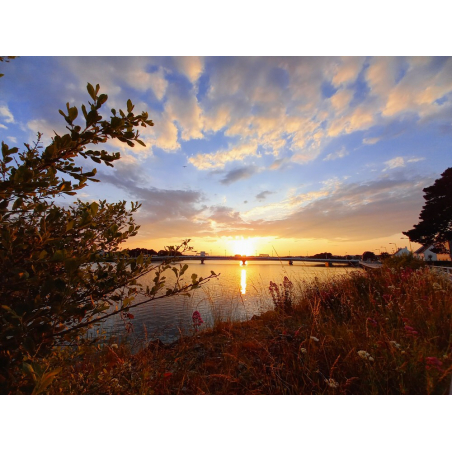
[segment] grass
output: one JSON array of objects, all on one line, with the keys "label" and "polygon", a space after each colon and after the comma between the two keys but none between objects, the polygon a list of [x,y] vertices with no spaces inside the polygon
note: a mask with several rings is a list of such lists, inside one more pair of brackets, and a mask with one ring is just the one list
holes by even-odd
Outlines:
[{"label": "grass", "polygon": [[383,268],[366,273],[358,271],[326,281],[297,281],[275,301],[277,308],[246,322],[216,321],[213,328],[201,330],[168,346],[157,340],[144,345],[139,353],[133,353],[128,345],[109,344],[98,348],[73,349],[62,351],[53,357],[48,369],[57,367],[62,369],[42,392],[50,394],[448,394],[452,372],[451,339],[452,328],[452,296],[450,280],[427,267],[413,268],[388,261]]}]

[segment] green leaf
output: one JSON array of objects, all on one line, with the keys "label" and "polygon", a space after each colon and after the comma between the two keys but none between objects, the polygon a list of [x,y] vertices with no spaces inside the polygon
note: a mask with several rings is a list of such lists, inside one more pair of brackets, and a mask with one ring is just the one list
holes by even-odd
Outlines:
[{"label": "green leaf", "polygon": [[53,255],[51,259],[52,261],[57,262],[61,262],[63,261],[65,256],[65,252],[61,250],[57,250]]},{"label": "green leaf", "polygon": [[101,94],[98,99],[98,104],[102,105],[103,104],[108,100],[108,96],[105,94]]},{"label": "green leaf", "polygon": [[90,206],[91,215],[93,216],[97,214],[99,207],[99,205],[95,202],[93,202]]},{"label": "green leaf", "polygon": [[87,90],[89,94],[93,100],[96,100],[96,94],[94,90],[94,88],[89,82],[87,85]]},{"label": "green leaf", "polygon": [[134,106],[131,101],[130,98],[127,102],[127,109],[128,113],[131,113],[134,107]]}]

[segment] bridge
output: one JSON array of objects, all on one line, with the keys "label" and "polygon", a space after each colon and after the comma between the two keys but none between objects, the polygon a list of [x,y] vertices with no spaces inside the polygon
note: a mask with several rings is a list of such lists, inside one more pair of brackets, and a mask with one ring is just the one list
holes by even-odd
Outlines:
[{"label": "bridge", "polygon": [[[178,259],[183,260],[198,260],[203,264],[208,260],[230,260],[241,261],[243,265],[250,261],[266,261],[287,262],[292,265],[296,262],[324,263],[327,268],[336,264],[345,264],[351,266],[358,266],[360,262],[358,259],[325,259],[317,258],[295,257],[272,257],[250,256],[198,256],[200,255],[192,256],[184,256],[177,256]],[[152,256],[152,260],[161,260],[174,259],[174,256]]]}]

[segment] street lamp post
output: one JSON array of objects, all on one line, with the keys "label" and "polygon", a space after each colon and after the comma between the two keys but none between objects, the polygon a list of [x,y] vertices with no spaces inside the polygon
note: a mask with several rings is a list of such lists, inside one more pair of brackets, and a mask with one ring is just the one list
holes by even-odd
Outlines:
[{"label": "street lamp post", "polygon": [[395,245],[395,254],[397,252],[398,248],[396,243],[391,242],[388,244],[392,244]]}]

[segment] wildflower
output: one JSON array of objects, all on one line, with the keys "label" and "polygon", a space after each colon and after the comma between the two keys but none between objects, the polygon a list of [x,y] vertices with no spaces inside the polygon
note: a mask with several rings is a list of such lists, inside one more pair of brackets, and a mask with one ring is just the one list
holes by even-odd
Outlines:
[{"label": "wildflower", "polygon": [[405,325],[404,329],[405,329],[406,334],[414,336],[419,334],[415,329],[408,325]]},{"label": "wildflower", "polygon": [[319,339],[317,337],[311,336],[310,335],[310,339],[314,341],[315,342],[319,342]]},{"label": "wildflower", "polygon": [[118,345],[116,343],[112,343],[114,344],[111,344],[111,348],[118,349]]},{"label": "wildflower", "polygon": [[426,369],[429,370],[435,368],[433,369],[441,370],[442,365],[443,365],[442,361],[441,361],[435,357],[428,357],[425,359],[426,365]]},{"label": "wildflower", "polygon": [[367,351],[361,350],[357,352],[360,357],[365,360],[372,362],[374,361],[374,359]]},{"label": "wildflower", "polygon": [[308,353],[307,352],[306,348],[300,348],[300,352],[304,354]]},{"label": "wildflower", "polygon": [[200,311],[195,311],[192,316],[193,325],[196,331],[204,322],[199,312]]},{"label": "wildflower", "polygon": [[339,383],[334,380],[335,379],[330,378],[329,380],[325,379],[325,383],[330,387],[334,389],[335,389],[339,387]]},{"label": "wildflower", "polygon": [[440,284],[439,284],[435,282],[434,281],[433,286],[434,290],[441,290],[441,288]]},{"label": "wildflower", "polygon": [[390,341],[390,344],[396,348],[399,349],[401,348],[401,345],[395,341]]},{"label": "wildflower", "polygon": [[389,286],[388,285],[388,289],[394,290],[395,288],[395,286],[391,286],[393,285]]},{"label": "wildflower", "polygon": [[163,375],[164,378],[168,378],[172,376],[172,372],[165,372]]},{"label": "wildflower", "polygon": [[378,324],[379,323],[375,320],[371,318],[367,318],[367,322],[373,325],[373,326],[377,326]]}]

